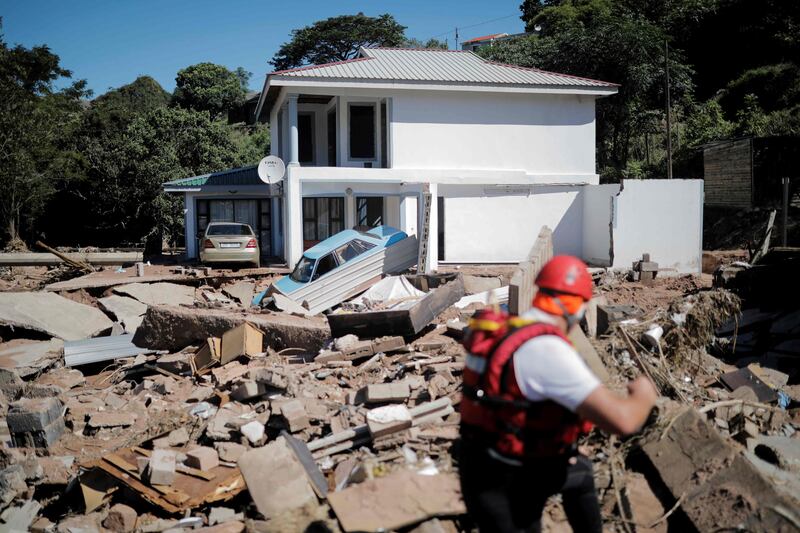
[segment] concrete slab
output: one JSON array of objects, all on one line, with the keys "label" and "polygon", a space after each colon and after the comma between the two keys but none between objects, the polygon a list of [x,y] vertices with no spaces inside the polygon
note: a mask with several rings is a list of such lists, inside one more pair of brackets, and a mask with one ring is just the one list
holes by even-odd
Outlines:
[{"label": "concrete slab", "polygon": [[746,529],[754,531],[790,531],[791,522],[774,509],[781,507],[789,509],[793,507],[763,475],[693,409],[687,408],[678,414],[663,439],[655,436],[643,446],[644,453],[657,471],[663,483],[676,499],[686,494],[682,509],[698,531],[737,529],[744,523]]},{"label": "concrete slab", "polygon": [[255,290],[255,283],[248,281],[240,281],[223,287],[223,292],[232,298],[236,300],[243,306],[248,309],[251,306],[252,300]]},{"label": "concrete slab", "polygon": [[24,339],[14,339],[9,342],[0,344],[0,368],[12,369],[22,378],[39,372],[51,366],[55,360],[60,358],[64,342],[60,339],[52,339],[48,341],[35,341]]},{"label": "concrete slab", "polygon": [[167,350],[178,351],[189,345],[205,341],[209,336],[220,337],[227,331],[246,322],[252,324],[264,333],[264,343],[277,350],[290,347],[299,348],[316,353],[331,334],[326,319],[319,317],[300,317],[276,313],[267,314],[255,313],[243,313],[237,310],[191,308],[167,306],[150,306],[140,327],[135,334],[133,341],[136,346]]},{"label": "concrete slab", "polygon": [[53,293],[43,292],[1,292],[0,297],[0,324],[38,331],[65,340],[79,340],[89,338],[111,329],[113,322],[100,310],[90,306],[78,303]]},{"label": "concrete slab", "polygon": [[118,321],[122,323],[125,333],[134,333],[142,321],[145,313],[147,309],[147,305],[134,298],[112,294],[112,295],[98,299],[98,302],[102,309],[114,315]]},{"label": "concrete slab", "polygon": [[190,286],[161,282],[163,283],[134,283],[114,288],[114,292],[132,297],[142,303],[149,305],[193,305],[195,301],[195,289]]},{"label": "concrete slab", "polygon": [[283,437],[278,437],[276,440],[262,447],[250,450],[239,458],[238,465],[251,496],[259,512],[268,518],[276,516],[282,512],[301,507],[316,500],[316,496],[308,480],[303,466],[289,447]]},{"label": "concrete slab", "polygon": [[342,527],[345,532],[363,531],[374,532],[396,530],[435,516],[459,515],[465,513],[466,509],[462,499],[458,477],[452,473],[440,474],[431,476],[418,474],[407,470],[400,470],[387,476],[368,480],[328,495],[328,500]]}]

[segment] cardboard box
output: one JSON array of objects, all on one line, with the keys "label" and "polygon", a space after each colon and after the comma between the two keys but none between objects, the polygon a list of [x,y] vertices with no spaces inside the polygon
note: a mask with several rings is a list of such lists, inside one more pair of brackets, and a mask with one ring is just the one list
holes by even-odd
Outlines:
[{"label": "cardboard box", "polygon": [[241,325],[234,328],[224,333],[222,337],[222,346],[220,362],[223,365],[242,355],[255,356],[263,352],[263,333],[250,323],[245,322]]}]

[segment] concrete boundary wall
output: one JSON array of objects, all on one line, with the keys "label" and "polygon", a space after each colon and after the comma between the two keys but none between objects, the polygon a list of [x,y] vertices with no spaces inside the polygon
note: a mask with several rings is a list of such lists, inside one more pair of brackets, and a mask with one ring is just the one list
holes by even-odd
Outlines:
[{"label": "concrete boundary wall", "polygon": [[530,309],[533,298],[536,291],[534,281],[543,265],[553,257],[553,232],[548,226],[543,226],[530,252],[527,260],[520,263],[518,268],[511,278],[509,286],[509,310],[512,314],[519,315]]},{"label": "concrete boundary wall", "polygon": [[613,242],[613,253],[612,268],[630,268],[633,261],[641,259],[642,253],[649,253],[652,261],[658,262],[660,269],[672,270],[678,273],[700,273],[702,263],[703,196],[703,180],[628,180],[623,182],[621,189],[613,198],[612,238]]}]

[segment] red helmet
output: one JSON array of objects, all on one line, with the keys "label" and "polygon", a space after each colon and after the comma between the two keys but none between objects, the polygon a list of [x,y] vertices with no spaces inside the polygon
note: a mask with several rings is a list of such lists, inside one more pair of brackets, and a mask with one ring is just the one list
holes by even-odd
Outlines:
[{"label": "red helmet", "polygon": [[576,257],[564,255],[554,257],[544,265],[534,282],[539,288],[556,293],[579,296],[588,302],[592,297],[593,283],[586,264]]}]

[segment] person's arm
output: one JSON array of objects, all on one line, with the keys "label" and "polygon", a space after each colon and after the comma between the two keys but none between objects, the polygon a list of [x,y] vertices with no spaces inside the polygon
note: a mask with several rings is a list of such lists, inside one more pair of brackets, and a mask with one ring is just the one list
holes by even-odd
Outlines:
[{"label": "person's arm", "polygon": [[621,435],[629,435],[638,431],[646,420],[657,398],[657,392],[651,381],[642,375],[628,384],[629,395],[625,397],[619,396],[602,385],[597,387],[578,405],[576,412],[579,416],[592,422],[602,429],[608,432]]}]

